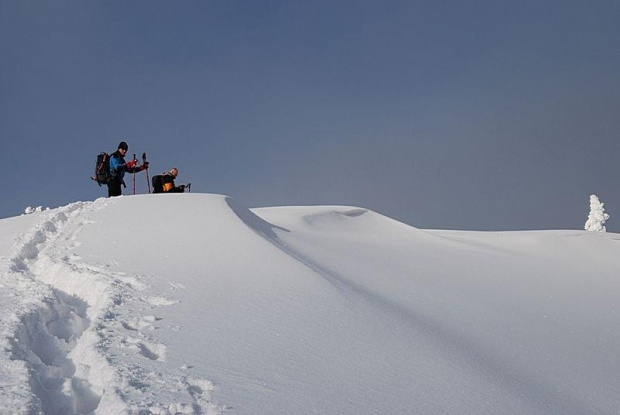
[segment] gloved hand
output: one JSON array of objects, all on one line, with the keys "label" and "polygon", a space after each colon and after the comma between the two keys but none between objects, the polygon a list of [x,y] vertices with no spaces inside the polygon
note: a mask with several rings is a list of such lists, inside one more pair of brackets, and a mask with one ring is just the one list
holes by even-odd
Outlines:
[{"label": "gloved hand", "polygon": [[143,167],[144,169],[148,169],[149,165],[149,162],[147,161],[143,163]]},{"label": "gloved hand", "polygon": [[137,162],[137,160],[132,160],[126,163],[126,167],[132,169],[130,168],[134,168]]},{"label": "gloved hand", "polygon": [[183,192],[184,192],[186,185],[179,185],[178,188]]}]

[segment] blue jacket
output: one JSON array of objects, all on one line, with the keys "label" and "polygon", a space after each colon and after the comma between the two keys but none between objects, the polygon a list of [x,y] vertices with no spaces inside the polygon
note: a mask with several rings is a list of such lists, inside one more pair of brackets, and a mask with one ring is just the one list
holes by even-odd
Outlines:
[{"label": "blue jacket", "polygon": [[124,176],[125,172],[132,173],[139,171],[136,167],[131,168],[127,166],[124,158],[118,151],[113,153],[110,157],[109,161],[110,167],[110,172],[113,180],[123,181]]}]

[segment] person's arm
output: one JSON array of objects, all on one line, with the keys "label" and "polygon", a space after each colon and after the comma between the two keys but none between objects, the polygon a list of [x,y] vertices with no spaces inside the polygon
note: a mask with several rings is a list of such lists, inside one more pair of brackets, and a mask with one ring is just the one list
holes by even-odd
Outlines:
[{"label": "person's arm", "polygon": [[122,170],[124,166],[121,162],[120,158],[113,156],[111,156],[109,162],[110,167],[110,171],[113,176],[118,176]]},{"label": "person's arm", "polygon": [[126,163],[123,158],[119,157],[111,156],[110,159],[110,171],[117,175],[124,171],[131,173],[135,172],[136,168],[135,167],[137,160],[132,160]]},{"label": "person's arm", "polygon": [[137,162],[137,160],[130,160],[130,161],[124,164],[120,165],[121,167],[125,169],[126,172],[130,173],[134,173],[140,171],[136,166]]},{"label": "person's arm", "polygon": [[164,174],[162,180],[163,188],[163,192],[174,192],[174,181],[170,175],[166,174]]},{"label": "person's arm", "polygon": [[148,169],[149,163],[150,162],[143,162],[145,163],[140,166],[136,167],[135,166],[134,170],[136,173],[139,172],[144,171],[142,170]]},{"label": "person's arm", "polygon": [[174,185],[174,181],[172,178],[168,177],[163,180],[163,191],[169,193],[184,193],[185,185],[176,186]]}]

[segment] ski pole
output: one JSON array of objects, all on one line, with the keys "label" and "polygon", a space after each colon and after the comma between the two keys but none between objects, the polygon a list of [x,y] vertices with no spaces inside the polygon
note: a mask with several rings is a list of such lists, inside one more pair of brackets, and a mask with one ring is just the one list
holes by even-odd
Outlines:
[{"label": "ski pole", "polygon": [[[136,184],[135,173],[135,169],[133,172],[133,195],[137,194],[136,193]],[[137,161],[135,152],[133,155],[134,166],[135,166],[135,162]]]},{"label": "ski pole", "polygon": [[[148,167],[144,170],[146,170],[146,174],[147,184],[149,194],[151,193],[150,180],[149,178]],[[145,164],[147,159],[146,153],[144,152],[142,156],[143,162],[143,164]]]},{"label": "ski pole", "polygon": [[185,186],[188,188],[188,193],[191,193],[191,183],[189,183]]}]

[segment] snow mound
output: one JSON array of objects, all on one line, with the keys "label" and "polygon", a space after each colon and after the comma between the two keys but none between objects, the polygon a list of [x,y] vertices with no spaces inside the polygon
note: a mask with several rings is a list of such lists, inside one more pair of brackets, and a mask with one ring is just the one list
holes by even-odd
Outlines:
[{"label": "snow mound", "polygon": [[618,235],[570,231],[509,232],[495,233],[420,230],[363,208],[342,206],[288,207],[250,209],[232,198],[218,195],[184,194],[176,195],[148,195],[83,202],[0,221],[0,335],[0,404],[7,413],[162,414],[311,414],[437,413],[446,414],[610,414],[619,412],[617,297],[620,268]]}]

